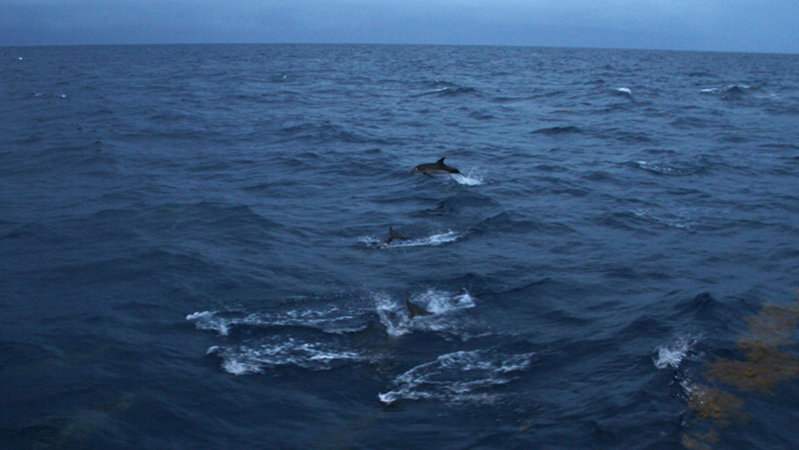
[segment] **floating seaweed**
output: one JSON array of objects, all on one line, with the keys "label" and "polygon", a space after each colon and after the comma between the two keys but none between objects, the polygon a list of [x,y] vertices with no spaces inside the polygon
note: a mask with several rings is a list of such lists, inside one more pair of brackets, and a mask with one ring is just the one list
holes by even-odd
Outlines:
[{"label": "floating seaweed", "polygon": [[719,442],[719,436],[715,430],[710,430],[705,433],[687,433],[682,435],[681,440],[682,445],[686,448],[696,450],[710,450],[713,448],[710,444]]},{"label": "floating seaweed", "polygon": [[[743,359],[715,358],[704,373],[706,380],[733,387],[739,391],[754,392],[760,394],[771,394],[775,386],[799,376],[799,358],[779,348],[793,343],[792,338],[799,324],[799,297],[793,305],[764,304],[759,315],[746,318],[749,324],[748,333],[738,340],[736,347],[743,355]],[[700,420],[712,420],[717,429],[727,428],[732,421],[744,421],[747,417],[743,412],[744,400],[733,393],[718,388],[685,383],[683,386],[689,396],[688,406]],[[712,429],[705,433],[683,433],[681,440],[684,447],[694,449],[710,449],[720,439],[716,430]]]},{"label": "floating seaweed", "polygon": [[715,425],[720,428],[727,428],[730,424],[730,420],[742,421],[746,419],[746,415],[742,412],[743,400],[731,393],[718,389],[702,386],[694,386],[690,396],[688,405],[695,412],[697,417],[703,420],[712,419]]},{"label": "floating seaweed", "polygon": [[717,358],[705,373],[706,377],[737,388],[744,391],[758,391],[768,394],[775,385],[799,376],[799,360],[794,355],[781,351],[779,347],[790,343],[794,331],[799,323],[799,301],[791,305],[766,304],[758,315],[747,318],[749,325],[749,335],[738,341],[737,347],[744,355],[744,360]]}]

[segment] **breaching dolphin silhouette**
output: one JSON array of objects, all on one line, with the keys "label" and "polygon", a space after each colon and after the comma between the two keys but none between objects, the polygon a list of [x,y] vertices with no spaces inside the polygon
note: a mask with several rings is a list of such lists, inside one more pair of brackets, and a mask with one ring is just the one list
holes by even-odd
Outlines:
[{"label": "breaching dolphin silhouette", "polygon": [[443,157],[434,163],[429,163],[421,164],[412,169],[411,173],[415,173],[418,172],[431,177],[435,174],[460,174],[461,172],[457,169],[448,165],[444,164],[445,157]]},{"label": "breaching dolphin silhouette", "polygon": [[389,226],[389,237],[379,245],[382,247],[388,246],[393,240],[408,240],[408,238],[404,236],[401,235],[393,230],[393,227]]},{"label": "breaching dolphin silhouette", "polygon": [[406,306],[410,314],[409,319],[412,319],[417,316],[428,316],[434,314],[420,306],[410,302],[407,298],[406,300]]}]

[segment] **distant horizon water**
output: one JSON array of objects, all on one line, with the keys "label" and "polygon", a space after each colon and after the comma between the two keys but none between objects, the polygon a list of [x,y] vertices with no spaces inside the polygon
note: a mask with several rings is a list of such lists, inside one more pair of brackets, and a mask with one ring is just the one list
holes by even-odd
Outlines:
[{"label": "distant horizon water", "polygon": [[466,47],[511,48],[537,48],[544,49],[585,50],[634,51],[717,53],[767,55],[799,55],[799,52],[783,51],[762,51],[699,49],[675,48],[617,47],[568,46],[500,43],[493,44],[489,43],[413,43],[391,42],[184,42],[116,43],[111,42],[107,43],[91,43],[39,44],[35,43],[25,44],[0,44],[0,48],[71,47],[137,46],[192,46],[196,45],[219,46],[231,45],[236,46],[241,45],[245,46],[254,45],[269,46],[273,45],[344,46],[397,46]]}]

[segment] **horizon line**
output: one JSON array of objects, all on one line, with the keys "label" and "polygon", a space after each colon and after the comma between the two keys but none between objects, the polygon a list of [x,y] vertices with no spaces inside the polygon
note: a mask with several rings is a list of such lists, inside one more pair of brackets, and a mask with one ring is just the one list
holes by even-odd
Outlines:
[{"label": "horizon line", "polygon": [[0,44],[0,48],[69,47],[98,47],[121,46],[188,46],[241,45],[276,45],[339,46],[417,46],[422,47],[426,46],[433,47],[502,47],[525,48],[554,49],[637,51],[672,52],[701,53],[749,54],[766,55],[799,55],[799,53],[780,51],[711,50],[705,49],[681,49],[634,47],[605,47],[516,44],[509,43],[499,44],[473,43],[413,43],[391,42],[249,42],[245,41],[237,42],[159,42],[139,43],[135,42],[127,43],[75,43],[53,44]]}]

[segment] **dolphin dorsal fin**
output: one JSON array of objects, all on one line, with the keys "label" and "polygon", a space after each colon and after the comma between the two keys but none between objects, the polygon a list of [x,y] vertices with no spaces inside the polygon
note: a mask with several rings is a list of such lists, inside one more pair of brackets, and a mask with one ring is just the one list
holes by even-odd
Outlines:
[{"label": "dolphin dorsal fin", "polygon": [[445,157],[443,157],[439,159],[435,164],[439,166],[443,166],[444,164]]},{"label": "dolphin dorsal fin", "polygon": [[407,240],[407,238],[393,230],[393,226],[389,226],[389,235],[390,239],[394,239]]},{"label": "dolphin dorsal fin", "polygon": [[407,298],[406,300],[406,306],[409,311],[409,318],[412,319],[416,316],[425,316],[432,315],[432,313],[420,306],[410,302]]}]

